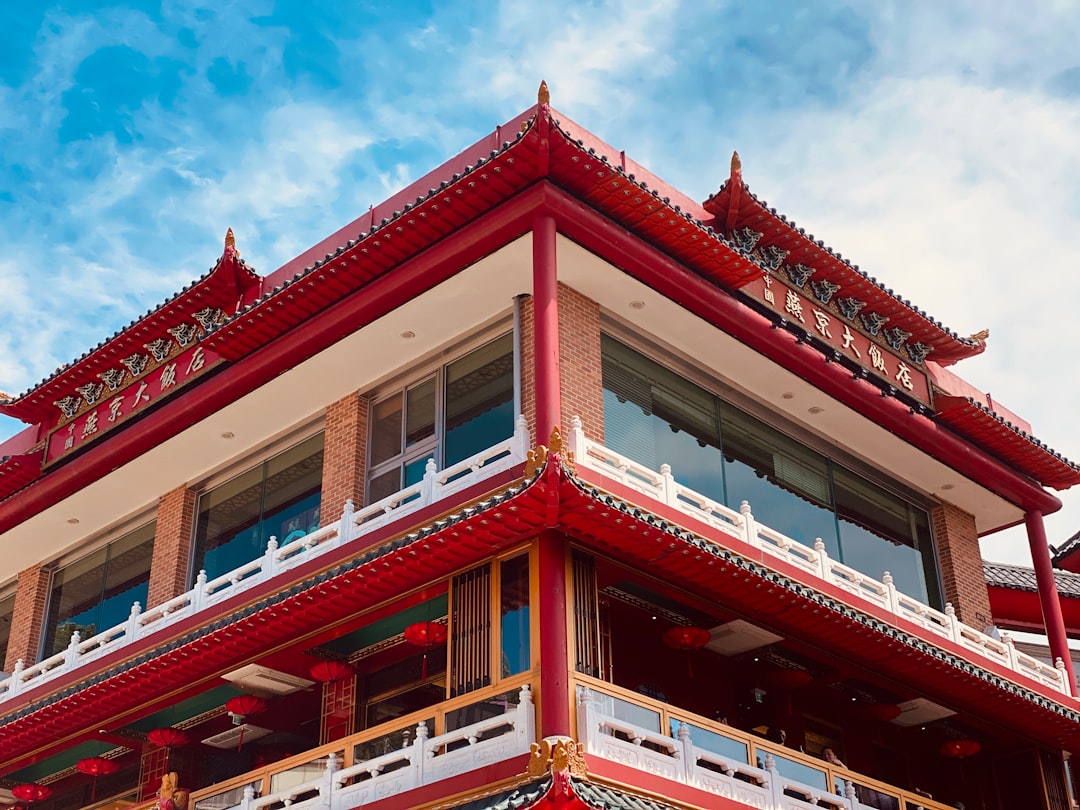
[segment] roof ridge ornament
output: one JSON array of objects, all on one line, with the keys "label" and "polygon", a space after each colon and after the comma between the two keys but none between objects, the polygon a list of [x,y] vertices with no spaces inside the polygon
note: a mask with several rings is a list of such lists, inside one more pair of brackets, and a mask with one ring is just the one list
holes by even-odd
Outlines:
[{"label": "roof ridge ornament", "polygon": [[540,105],[550,105],[550,92],[545,80],[541,80],[538,90],[537,97],[537,103]]},{"label": "roof ridge ornament", "polygon": [[969,336],[968,340],[977,343],[985,343],[990,335],[990,329],[984,329]]}]

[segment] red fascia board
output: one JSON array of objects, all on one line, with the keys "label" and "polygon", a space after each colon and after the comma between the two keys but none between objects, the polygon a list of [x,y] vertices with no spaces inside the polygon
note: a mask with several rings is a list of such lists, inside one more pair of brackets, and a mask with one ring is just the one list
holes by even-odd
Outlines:
[{"label": "red fascia board", "polygon": [[526,232],[545,198],[544,185],[535,185],[381,277],[256,352],[227,366],[129,427],[86,451],[76,463],[64,463],[25,489],[19,496],[0,502],[0,534],[142,454],[250,392],[318,352],[452,276]]},{"label": "red fascia board", "polygon": [[[1043,622],[1042,611],[1039,596],[1037,592],[1005,587],[991,586],[988,589],[992,614],[996,624],[1008,625],[1013,624],[1039,628],[1038,632],[1042,632]],[[1070,597],[1059,597],[1067,634],[1071,637],[1080,636],[1080,598]]]},{"label": "red fascia board", "polygon": [[840,364],[828,363],[820,352],[790,335],[722,289],[717,288],[595,211],[560,191],[551,188],[545,202],[556,216],[560,232],[710,323],[859,412],[871,416],[882,427],[1021,508],[1049,514],[1061,509],[1061,501],[1032,481],[950,431],[924,417],[912,414],[908,406],[893,397],[883,397],[879,388],[865,381],[854,379]]}]

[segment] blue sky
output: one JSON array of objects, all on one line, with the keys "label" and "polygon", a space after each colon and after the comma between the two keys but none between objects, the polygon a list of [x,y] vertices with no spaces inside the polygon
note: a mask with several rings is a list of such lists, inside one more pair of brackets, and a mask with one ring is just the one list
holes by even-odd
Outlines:
[{"label": "blue sky", "polygon": [[[699,200],[724,181],[731,149],[739,149],[751,189],[961,335],[991,328],[989,352],[955,370],[1033,423],[1036,434],[1068,457],[1080,460],[1074,345],[1080,284],[1080,54],[1076,3],[896,2],[550,2],[546,3],[220,2],[210,10],[178,0],[118,3],[45,1],[0,3],[0,390],[18,394],[197,277],[214,262],[230,225],[246,260],[264,275],[534,102],[539,79],[548,80],[554,106]],[[1065,510],[1047,521],[1052,543],[1080,528],[1080,496],[1067,494]],[[1025,561],[1022,534],[984,540],[987,557]],[[0,439],[20,426],[0,419]]]}]

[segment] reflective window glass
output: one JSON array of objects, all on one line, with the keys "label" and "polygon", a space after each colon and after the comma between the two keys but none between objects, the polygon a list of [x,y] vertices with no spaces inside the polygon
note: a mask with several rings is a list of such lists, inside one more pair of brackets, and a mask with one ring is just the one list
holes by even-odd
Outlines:
[{"label": "reflective window glass", "polygon": [[232,570],[264,553],[269,537],[276,537],[281,546],[318,528],[322,477],[323,437],[321,433],[200,495],[194,548],[193,575],[204,569],[210,579]]},{"label": "reflective window glass", "polygon": [[134,601],[145,607],[156,523],[150,523],[54,572],[45,623],[43,653],[48,657],[68,647],[73,634],[77,631],[83,640],[124,622],[130,615]]}]

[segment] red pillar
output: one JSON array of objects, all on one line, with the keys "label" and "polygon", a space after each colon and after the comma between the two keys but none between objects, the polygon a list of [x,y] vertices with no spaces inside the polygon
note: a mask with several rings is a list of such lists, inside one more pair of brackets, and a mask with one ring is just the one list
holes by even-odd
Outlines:
[{"label": "red pillar", "polygon": [[539,572],[539,602],[541,674],[540,679],[540,737],[571,736],[569,684],[569,659],[567,623],[566,537],[557,530],[547,529],[540,533],[538,558]]},{"label": "red pillar", "polygon": [[1067,643],[1067,638],[1063,616],[1054,578],[1050,555],[1041,511],[1036,510],[1025,512],[1025,521],[1046,633],[1048,638],[1051,656],[1055,662],[1059,658],[1064,662],[1069,684],[1069,694],[1076,695],[1073,666]]},{"label": "red pillar", "polygon": [[554,427],[561,427],[559,345],[557,293],[556,252],[556,227],[554,217],[541,214],[533,222],[533,284],[536,414],[536,440],[538,444],[546,444]]}]

